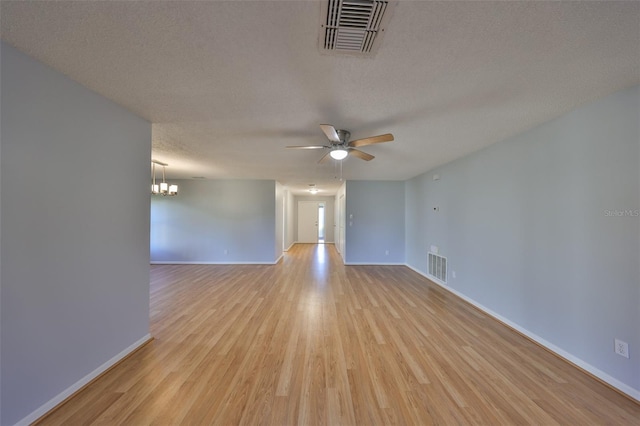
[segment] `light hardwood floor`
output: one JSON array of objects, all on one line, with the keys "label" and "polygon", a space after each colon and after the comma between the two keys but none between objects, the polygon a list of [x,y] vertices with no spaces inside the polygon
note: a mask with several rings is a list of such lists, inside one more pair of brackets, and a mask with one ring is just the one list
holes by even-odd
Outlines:
[{"label": "light hardwood floor", "polygon": [[276,266],[168,265],[151,267],[151,331],[155,339],[40,422],[47,425],[104,424],[189,424],[356,425],[393,424],[535,424],[539,425],[640,424],[640,406],[612,390],[403,266],[343,266],[332,245],[297,245]]}]

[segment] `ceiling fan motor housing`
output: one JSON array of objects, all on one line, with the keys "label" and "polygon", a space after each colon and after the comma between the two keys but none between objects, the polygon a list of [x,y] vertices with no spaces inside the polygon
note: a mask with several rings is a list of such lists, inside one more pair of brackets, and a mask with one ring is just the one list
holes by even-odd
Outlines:
[{"label": "ceiling fan motor housing", "polygon": [[348,142],[351,134],[350,133],[349,131],[344,130],[336,129],[336,133],[337,133],[340,140],[340,142],[339,144],[343,145],[347,145]]}]

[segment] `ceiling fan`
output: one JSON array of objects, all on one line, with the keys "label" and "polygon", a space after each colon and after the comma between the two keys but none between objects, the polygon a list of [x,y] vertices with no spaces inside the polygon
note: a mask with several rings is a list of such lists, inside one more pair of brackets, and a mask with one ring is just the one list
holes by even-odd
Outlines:
[{"label": "ceiling fan", "polygon": [[355,148],[373,144],[394,141],[393,135],[389,133],[381,135],[350,141],[349,142],[350,135],[349,131],[337,129],[333,126],[328,124],[321,124],[320,127],[330,141],[330,145],[287,146],[288,149],[330,149],[317,163],[322,163],[331,158],[338,160],[342,160],[350,154],[365,161],[369,161],[375,158],[374,156],[359,150]]}]

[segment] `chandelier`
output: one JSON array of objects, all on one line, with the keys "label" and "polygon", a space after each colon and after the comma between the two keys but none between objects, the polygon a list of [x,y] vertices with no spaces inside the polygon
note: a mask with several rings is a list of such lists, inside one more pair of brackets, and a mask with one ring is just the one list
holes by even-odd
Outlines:
[{"label": "chandelier", "polygon": [[[174,184],[170,185],[165,181],[165,167],[169,165],[156,160],[152,160],[152,178],[151,193],[166,196],[173,196],[177,195],[178,191],[178,186]],[[156,182],[156,172],[155,168],[156,164],[162,167],[162,181],[158,185]]]}]

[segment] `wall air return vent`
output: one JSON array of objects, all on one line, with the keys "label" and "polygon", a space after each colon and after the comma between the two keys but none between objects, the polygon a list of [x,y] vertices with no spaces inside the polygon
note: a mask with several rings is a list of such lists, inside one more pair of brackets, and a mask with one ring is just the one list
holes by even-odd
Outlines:
[{"label": "wall air return vent", "polygon": [[319,37],[319,47],[322,52],[343,53],[361,56],[372,56],[379,46],[386,27],[396,3],[395,1],[373,0],[328,0],[321,2],[322,11],[321,18],[321,33]]},{"label": "wall air return vent", "polygon": [[435,278],[443,283],[447,283],[447,259],[439,255],[429,252],[428,255],[428,271],[429,275]]}]

